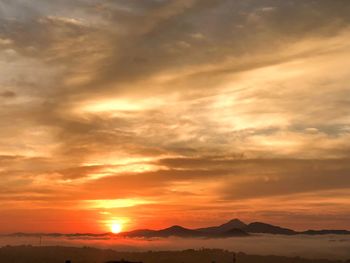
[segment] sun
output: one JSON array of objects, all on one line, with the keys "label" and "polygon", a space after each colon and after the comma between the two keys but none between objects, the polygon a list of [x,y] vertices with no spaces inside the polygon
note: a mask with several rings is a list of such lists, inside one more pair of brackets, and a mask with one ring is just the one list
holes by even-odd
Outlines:
[{"label": "sun", "polygon": [[125,217],[120,217],[116,218],[112,217],[112,218],[107,219],[104,221],[105,227],[105,229],[109,229],[109,233],[110,232],[114,234],[117,234],[123,231],[125,231],[123,226],[127,226],[130,219]]},{"label": "sun", "polygon": [[122,230],[122,225],[119,223],[113,223],[111,226],[111,232],[115,234],[120,233]]}]

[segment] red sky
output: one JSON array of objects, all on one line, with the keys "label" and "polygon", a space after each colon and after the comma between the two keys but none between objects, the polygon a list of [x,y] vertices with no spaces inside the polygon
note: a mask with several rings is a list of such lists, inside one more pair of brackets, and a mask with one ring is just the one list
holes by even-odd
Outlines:
[{"label": "red sky", "polygon": [[233,218],[239,218],[247,222],[262,221],[297,229],[320,228],[349,228],[350,208],[350,107],[349,97],[350,39],[349,20],[350,2],[343,0],[298,1],[286,0],[216,1],[180,0],[110,1],[106,0],[72,1],[12,1],[0,2],[0,173],[2,181],[0,187],[0,232],[106,232],[113,222],[121,223],[125,231],[136,228],[160,228],[175,224],[196,227],[222,223]]}]

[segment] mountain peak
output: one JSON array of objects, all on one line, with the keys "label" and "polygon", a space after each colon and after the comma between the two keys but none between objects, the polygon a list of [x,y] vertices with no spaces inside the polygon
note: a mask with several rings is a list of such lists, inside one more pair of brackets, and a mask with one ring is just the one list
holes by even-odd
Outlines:
[{"label": "mountain peak", "polygon": [[246,224],[244,222],[237,218],[233,218],[235,219],[232,219],[228,222],[226,223],[235,223]]},{"label": "mountain peak", "polygon": [[166,228],[166,230],[183,230],[187,229],[179,225],[172,225],[174,226],[169,226],[171,227]]},{"label": "mountain peak", "polygon": [[161,237],[175,236],[190,237],[195,237],[201,234],[196,231],[191,229],[188,229],[178,225],[174,225],[168,228],[156,231],[156,236]]},{"label": "mountain peak", "polygon": [[241,229],[247,226],[245,223],[240,220],[236,218],[234,219],[233,219],[229,221],[228,222],[221,225],[219,227],[227,228],[227,230],[234,228]]},{"label": "mountain peak", "polygon": [[227,231],[229,231],[233,229],[242,229],[246,227],[247,225],[239,219],[235,218],[236,219],[233,219],[228,222],[218,226],[203,228],[197,229],[197,230],[208,233],[214,233],[218,234],[223,233]]}]

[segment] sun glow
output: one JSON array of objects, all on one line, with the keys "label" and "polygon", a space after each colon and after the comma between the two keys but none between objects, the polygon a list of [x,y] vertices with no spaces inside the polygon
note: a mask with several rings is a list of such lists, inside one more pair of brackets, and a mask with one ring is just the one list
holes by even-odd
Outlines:
[{"label": "sun glow", "polygon": [[123,208],[132,207],[142,205],[150,204],[154,203],[154,202],[150,200],[138,199],[131,199],[128,198],[124,199],[117,199],[97,200],[86,200],[82,201],[82,205],[85,207],[92,209],[104,209]]},{"label": "sun glow", "polygon": [[113,99],[108,99],[92,101],[88,101],[79,106],[76,111],[79,113],[107,113],[134,112],[145,110],[150,110],[159,107],[163,106],[165,104],[164,100],[159,98],[139,99],[140,100],[135,99],[131,100],[132,99],[124,99],[117,98]]},{"label": "sun glow", "polygon": [[117,218],[113,217],[109,219],[105,221],[104,221],[106,228],[112,233],[117,234],[123,231],[126,231],[123,229],[128,228],[128,222],[130,221],[129,218],[123,218],[125,217]]},{"label": "sun glow", "polygon": [[119,223],[114,222],[113,224],[112,222],[111,228],[111,232],[115,234],[120,233],[122,230],[122,225],[123,224]]}]

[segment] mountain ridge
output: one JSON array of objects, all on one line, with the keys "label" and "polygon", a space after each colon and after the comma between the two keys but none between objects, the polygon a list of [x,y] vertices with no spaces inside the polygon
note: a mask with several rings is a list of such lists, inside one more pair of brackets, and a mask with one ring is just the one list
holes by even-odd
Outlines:
[{"label": "mountain ridge", "polygon": [[228,222],[218,226],[207,227],[205,228],[200,228],[196,229],[196,230],[208,233],[221,233],[234,229],[242,229],[247,226],[245,223],[240,220],[236,218],[229,221]]},{"label": "mountain ridge", "polygon": [[295,231],[295,230],[261,222],[254,222],[247,224],[236,218],[220,225],[201,228],[191,229],[178,225],[174,225],[167,228],[157,230],[149,229],[139,229],[123,232],[116,234],[108,232],[104,233],[70,233],[66,234],[60,233],[26,233],[20,232],[1,236],[49,236],[76,237],[83,236],[98,237],[109,236],[135,238],[165,238],[173,236],[187,238],[214,238],[237,237],[242,237],[259,234],[291,235],[328,235],[332,234],[337,235],[350,235],[350,230],[328,229],[318,230]]}]

